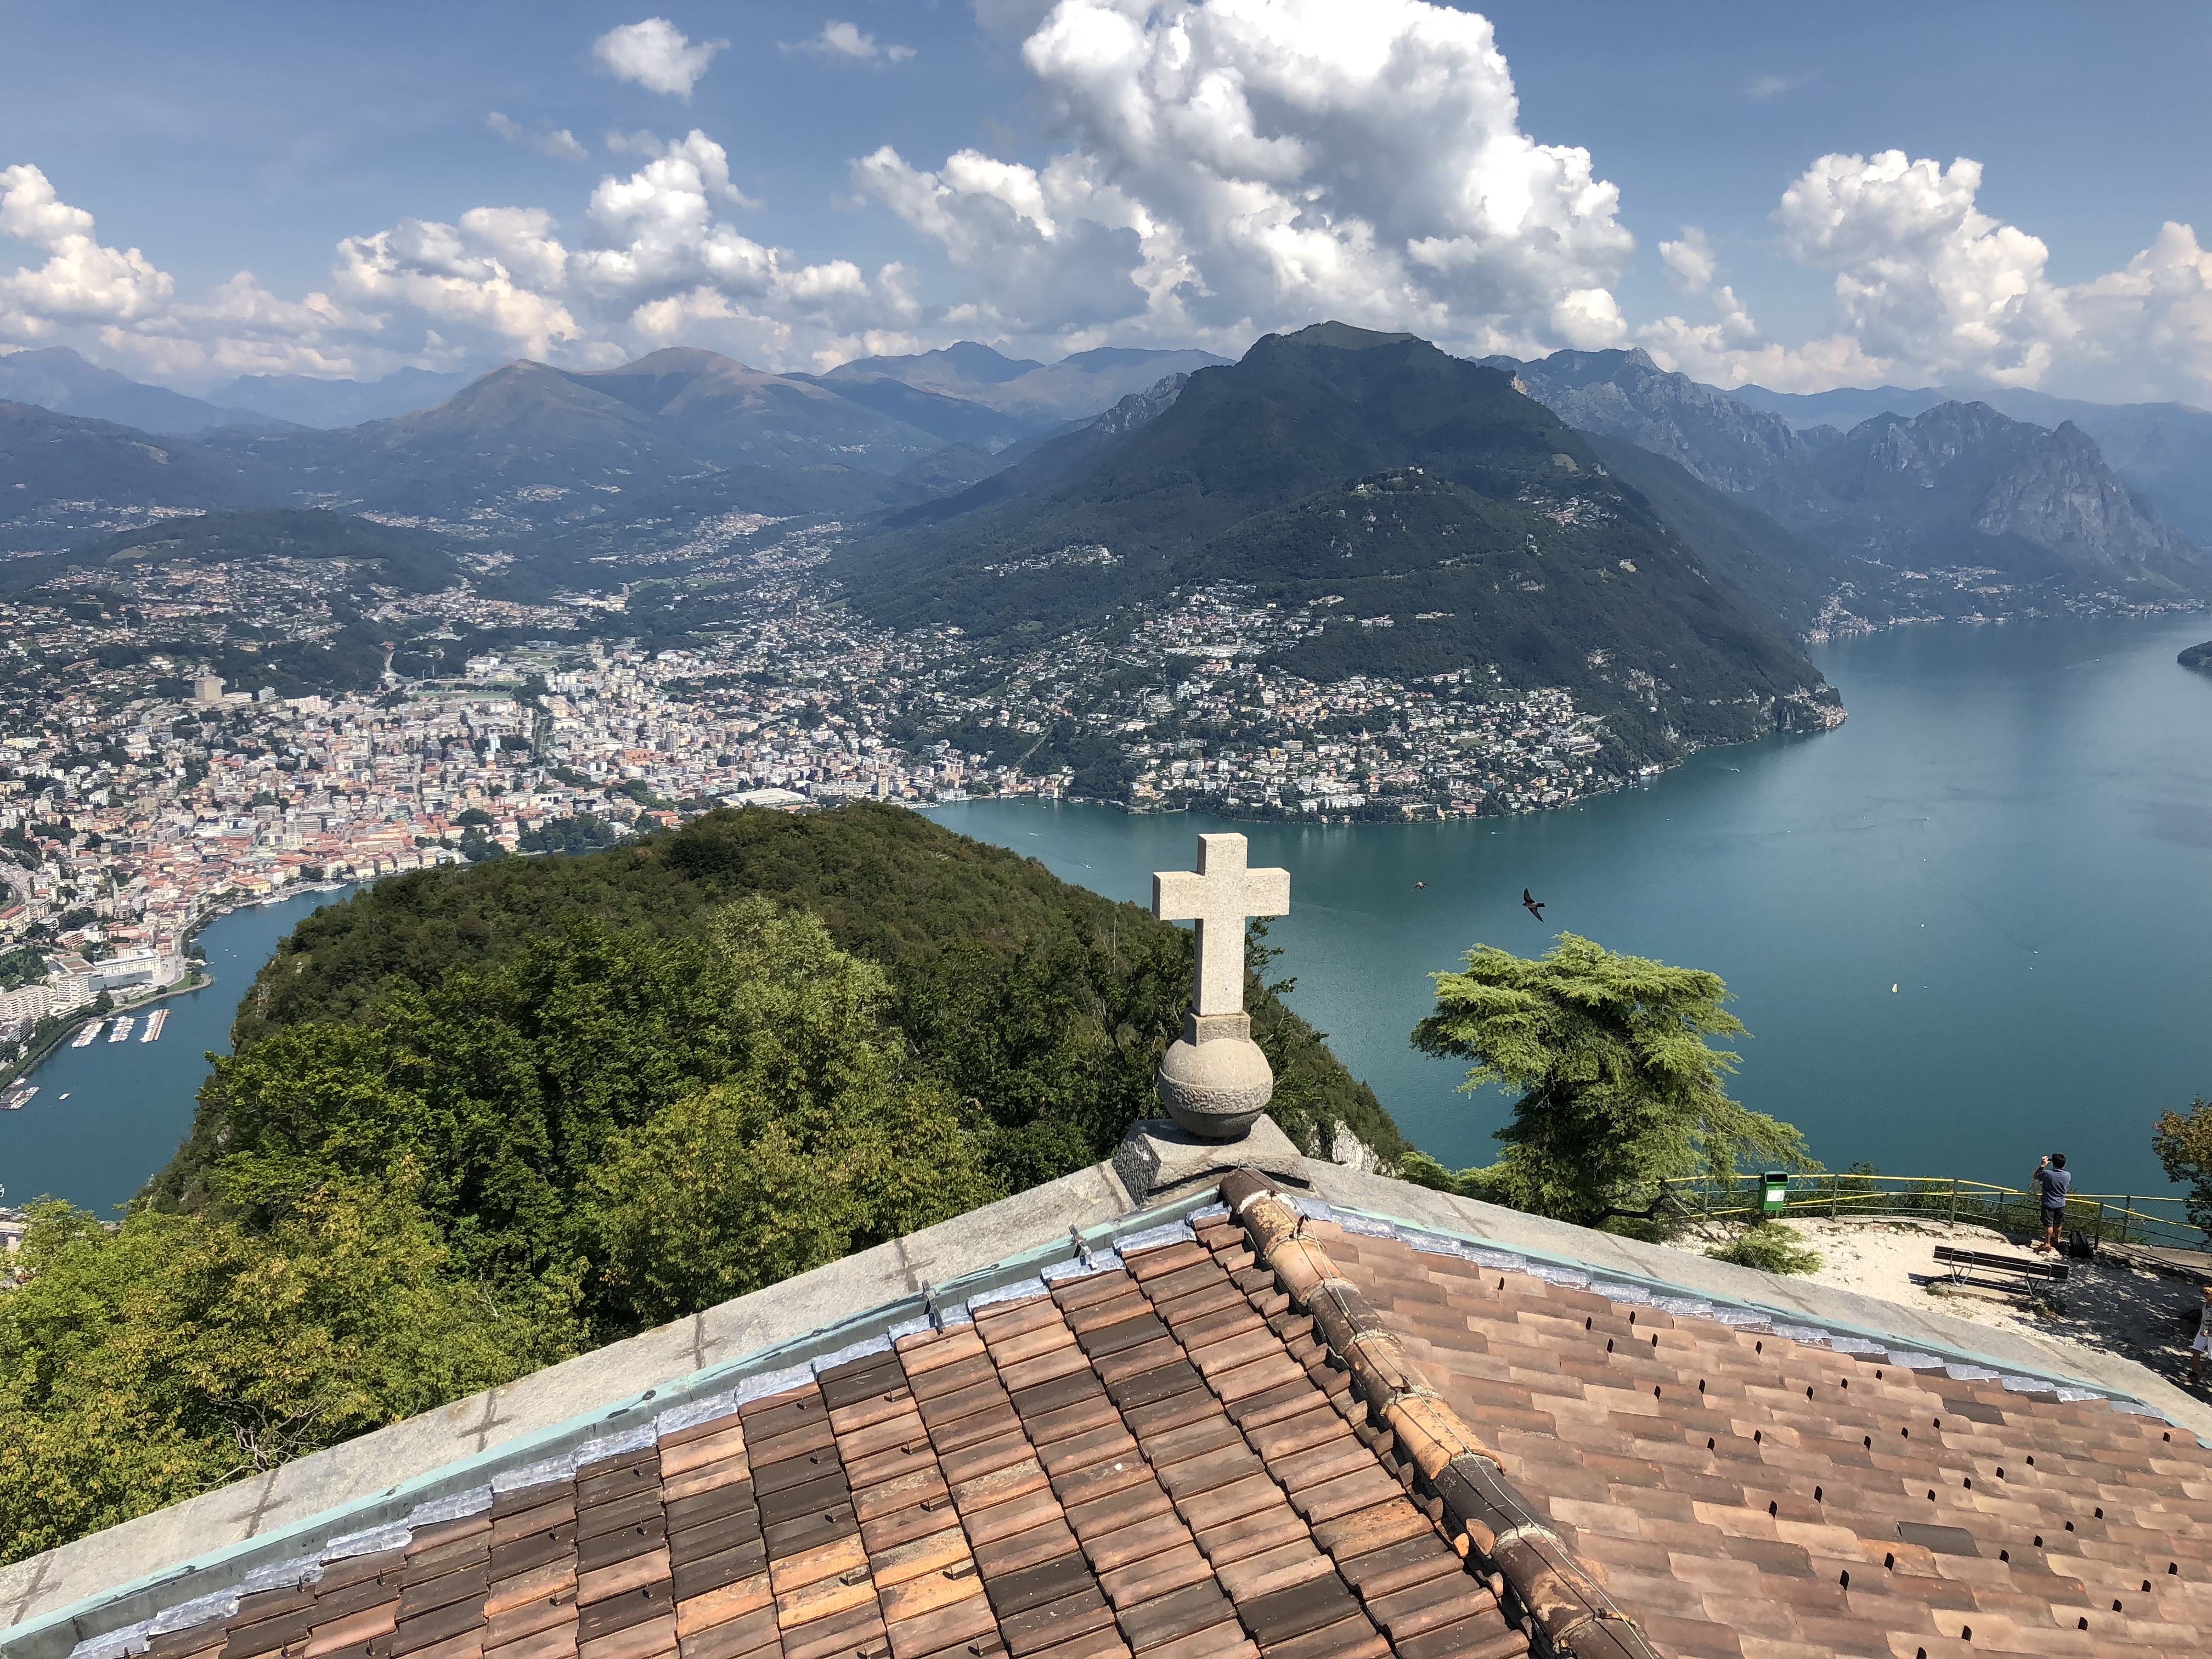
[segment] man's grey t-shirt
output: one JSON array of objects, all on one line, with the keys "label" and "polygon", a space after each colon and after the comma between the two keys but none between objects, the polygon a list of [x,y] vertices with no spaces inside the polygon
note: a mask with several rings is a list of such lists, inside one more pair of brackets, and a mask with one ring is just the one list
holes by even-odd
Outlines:
[{"label": "man's grey t-shirt", "polygon": [[2070,1171],[2044,1166],[2037,1170],[2034,1178],[2043,1190],[2042,1206],[2046,1210],[2063,1209],[2071,1182]]}]

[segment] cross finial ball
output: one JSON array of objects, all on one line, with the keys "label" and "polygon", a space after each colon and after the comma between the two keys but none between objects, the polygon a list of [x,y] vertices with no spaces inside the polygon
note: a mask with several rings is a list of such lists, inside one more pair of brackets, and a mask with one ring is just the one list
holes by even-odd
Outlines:
[{"label": "cross finial ball", "polygon": [[1272,1095],[1272,1069],[1250,1035],[1250,1021],[1243,1010],[1245,927],[1249,917],[1285,915],[1289,908],[1289,872],[1279,867],[1249,868],[1247,839],[1238,833],[1200,836],[1197,871],[1155,872],[1153,909],[1161,919],[1196,923],[1196,990],[1182,1038],[1170,1046],[1162,1063],[1157,1085],[1159,1099],[1175,1121],[1194,1134],[1210,1140],[1239,1139],[1264,1110]]}]

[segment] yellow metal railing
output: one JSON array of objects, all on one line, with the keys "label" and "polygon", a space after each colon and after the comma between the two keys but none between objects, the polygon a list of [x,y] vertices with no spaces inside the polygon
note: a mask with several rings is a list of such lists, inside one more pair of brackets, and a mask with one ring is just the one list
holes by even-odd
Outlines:
[{"label": "yellow metal railing", "polygon": [[[1963,1221],[2016,1233],[2041,1233],[2040,1193],[1952,1176],[1887,1176],[1867,1172],[1819,1172],[1789,1176],[1784,1184],[1779,1214],[1814,1217],[1879,1216]],[[2073,1194],[2067,1198],[2066,1227],[2090,1237],[2100,1247],[2128,1243],[2201,1251],[2207,1249],[2208,1232],[2187,1218],[2185,1200],[2164,1195]],[[1706,1220],[1777,1213],[1765,1201],[1768,1184],[1758,1175],[1730,1178],[1682,1177],[1662,1183],[1686,1214]]]}]

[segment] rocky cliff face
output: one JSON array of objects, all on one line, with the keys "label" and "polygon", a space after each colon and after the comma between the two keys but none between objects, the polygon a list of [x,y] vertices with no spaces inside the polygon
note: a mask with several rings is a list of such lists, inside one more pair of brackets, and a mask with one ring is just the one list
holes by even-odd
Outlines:
[{"label": "rocky cliff face", "polygon": [[1105,436],[1121,436],[1133,431],[1171,408],[1191,377],[1188,373],[1178,373],[1163,378],[1142,392],[1129,393],[1091,423],[1091,429]]},{"label": "rocky cliff face", "polygon": [[[1561,352],[1536,362],[1488,359],[1570,424],[1654,453],[1827,550],[1830,565],[1798,558],[1799,575],[1827,578],[1827,598],[1843,597],[1853,615],[2026,614],[2058,605],[2161,604],[2212,592],[2212,557],[2194,545],[2108,466],[2096,441],[2070,422],[2051,429],[2009,416],[1983,402],[1947,401],[1911,416],[1881,413],[1842,433],[1826,426],[1796,431],[1781,416],[1657,367],[1644,352]],[[1951,572],[1950,590],[1938,594],[1929,570]]]},{"label": "rocky cliff face", "polygon": [[1755,409],[1680,374],[1662,370],[1642,349],[1593,352],[1562,351],[1534,363],[1498,357],[1484,361],[1515,373],[1528,393],[1577,429],[1621,438],[1676,462],[1702,482],[1729,494],[1787,500],[1803,495],[1812,452],[1782,417]]},{"label": "rocky cliff face", "polygon": [[1988,534],[2014,534],[2057,552],[2111,564],[2140,562],[2154,568],[2205,571],[2207,559],[2172,527],[2152,516],[2133,490],[2107,468],[2096,442],[2069,422],[2041,441],[2033,453],[1993,483],[1974,521],[1976,529]]},{"label": "rocky cliff face", "polygon": [[[2022,542],[2081,574],[2201,592],[2212,579],[2212,560],[2155,514],[2107,465],[2095,441],[2069,422],[2051,431],[2009,418],[1985,404],[1950,402],[1911,418],[1878,416],[1819,452],[1817,471],[1832,494],[1851,508],[1860,533],[1900,556],[1975,556],[2007,568],[2006,544]],[[1989,538],[1978,548],[1968,537]]]}]

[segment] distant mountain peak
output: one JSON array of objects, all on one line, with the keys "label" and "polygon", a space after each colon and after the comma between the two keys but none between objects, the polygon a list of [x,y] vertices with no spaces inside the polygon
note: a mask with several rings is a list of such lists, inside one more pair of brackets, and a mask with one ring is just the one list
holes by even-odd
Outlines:
[{"label": "distant mountain peak", "polygon": [[1419,336],[1407,332],[1386,332],[1365,329],[1330,319],[1273,338],[1304,345],[1346,350],[1366,350],[1395,344],[1411,343],[1427,344]]},{"label": "distant mountain peak", "polygon": [[990,383],[1003,383],[1044,365],[1035,360],[1010,358],[991,347],[976,342],[961,341],[941,350],[941,358],[972,379]]},{"label": "distant mountain peak", "polygon": [[166,387],[137,383],[121,373],[91,363],[71,348],[54,345],[0,356],[0,398],[34,404],[55,411],[172,435],[204,433],[228,424],[264,424],[270,417],[250,410],[225,408]]},{"label": "distant mountain peak", "polygon": [[862,358],[840,366],[820,378],[822,385],[857,396],[859,386],[875,386],[878,396],[887,383],[973,404],[1019,422],[1033,433],[1069,422],[1093,419],[1126,395],[1144,392],[1163,376],[1221,365],[1227,361],[1200,349],[1171,350],[1107,346],[1075,354],[1051,365],[1008,358],[991,348],[969,340],[919,355]]},{"label": "distant mountain peak", "polygon": [[605,374],[629,374],[641,372],[705,371],[726,363],[743,369],[750,367],[711,349],[685,346],[664,347],[614,369],[591,372]]},{"label": "distant mountain peak", "polygon": [[830,379],[880,374],[903,380],[913,374],[945,368],[959,378],[980,385],[1000,386],[1045,366],[1031,359],[1011,359],[988,345],[972,341],[961,341],[943,348],[904,356],[873,356],[854,360],[829,372]]}]

